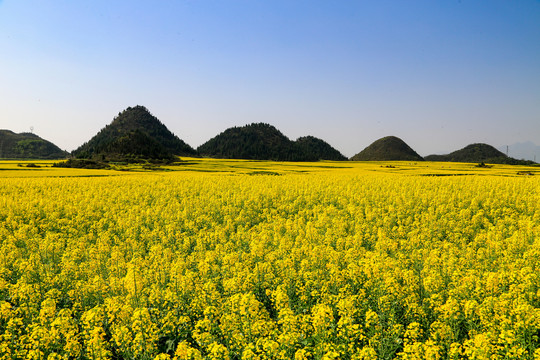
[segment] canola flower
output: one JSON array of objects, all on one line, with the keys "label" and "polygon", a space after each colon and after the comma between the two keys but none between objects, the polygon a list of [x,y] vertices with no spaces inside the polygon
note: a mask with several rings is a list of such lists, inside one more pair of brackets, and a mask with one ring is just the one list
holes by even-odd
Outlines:
[{"label": "canola flower", "polygon": [[540,180],[536,177],[471,176],[452,177],[424,177],[364,171],[361,166],[350,170],[264,176],[183,172],[91,178],[0,178],[0,359],[451,359],[540,359]]}]

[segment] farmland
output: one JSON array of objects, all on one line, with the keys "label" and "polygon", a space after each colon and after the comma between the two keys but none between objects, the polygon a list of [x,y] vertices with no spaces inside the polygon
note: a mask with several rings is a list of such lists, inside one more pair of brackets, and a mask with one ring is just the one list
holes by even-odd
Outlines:
[{"label": "farmland", "polygon": [[0,359],[504,359],[540,359],[540,168],[497,165],[485,168],[469,164],[417,162],[340,162],[288,163],[193,158],[178,165],[149,170],[138,166],[119,166],[117,170],[54,169],[46,160],[29,167],[21,162],[0,162]]}]

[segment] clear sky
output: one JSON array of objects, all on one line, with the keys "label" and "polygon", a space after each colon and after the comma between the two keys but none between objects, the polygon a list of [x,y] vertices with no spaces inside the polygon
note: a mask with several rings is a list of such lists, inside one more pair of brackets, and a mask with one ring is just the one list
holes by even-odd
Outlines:
[{"label": "clear sky", "polygon": [[474,142],[484,142],[496,146],[528,141],[540,144],[540,0],[376,0],[339,1],[299,0],[185,0],[140,1],[136,0],[51,1],[35,0],[0,0],[0,128],[27,133],[32,126],[35,133],[70,151],[87,141],[127,106],[144,105],[172,131],[195,148],[227,128],[257,122],[271,123],[293,140],[300,136],[311,135],[324,139],[347,156],[352,156],[380,137],[391,135],[399,136],[421,155],[450,152]]}]

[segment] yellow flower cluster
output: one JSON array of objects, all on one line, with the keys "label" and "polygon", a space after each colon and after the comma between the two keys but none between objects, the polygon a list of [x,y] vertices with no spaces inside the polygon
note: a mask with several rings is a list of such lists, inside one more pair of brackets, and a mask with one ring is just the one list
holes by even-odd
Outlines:
[{"label": "yellow flower cluster", "polygon": [[86,178],[0,178],[0,359],[392,359],[540,359],[540,180],[536,177],[469,176],[451,177],[405,176],[353,170],[346,173],[327,172],[287,174],[280,176],[178,172]]}]

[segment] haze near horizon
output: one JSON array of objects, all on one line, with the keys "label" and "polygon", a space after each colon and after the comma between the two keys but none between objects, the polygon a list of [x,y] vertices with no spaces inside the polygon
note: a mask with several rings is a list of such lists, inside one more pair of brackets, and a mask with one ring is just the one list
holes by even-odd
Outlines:
[{"label": "haze near horizon", "polygon": [[42,1],[0,1],[0,65],[0,128],[20,132],[31,131],[70,152],[87,141],[127,106],[144,105],[172,131],[192,147],[197,147],[227,128],[257,122],[272,124],[293,140],[300,136],[311,135],[322,138],[350,158],[377,139],[389,135],[397,135],[421,155],[451,152],[472,143],[483,142],[498,147],[524,142],[540,143],[540,1],[450,1],[446,2],[356,1],[331,2],[319,1],[204,1],[178,1],[156,2],[130,1],[56,2],[53,6]]}]

